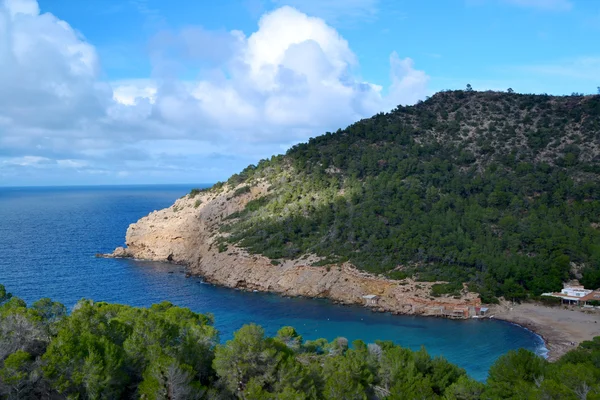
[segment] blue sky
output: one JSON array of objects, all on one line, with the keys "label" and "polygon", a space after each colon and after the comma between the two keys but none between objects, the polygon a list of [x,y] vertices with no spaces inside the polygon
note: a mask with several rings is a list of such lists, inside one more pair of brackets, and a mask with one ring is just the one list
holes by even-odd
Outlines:
[{"label": "blue sky", "polygon": [[286,150],[290,145],[401,104],[411,104],[440,90],[462,88],[470,82],[476,90],[504,90],[510,87],[520,92],[563,94],[574,92],[596,93],[600,79],[600,2],[589,0],[455,0],[433,1],[353,0],[223,0],[219,2],[172,0],[0,0],[0,185],[41,185],[212,182],[225,179],[249,164]]}]

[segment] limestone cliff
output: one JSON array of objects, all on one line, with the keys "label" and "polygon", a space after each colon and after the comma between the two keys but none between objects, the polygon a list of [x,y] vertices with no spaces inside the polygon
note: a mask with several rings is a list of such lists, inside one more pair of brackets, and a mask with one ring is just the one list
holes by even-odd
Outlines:
[{"label": "limestone cliff", "polygon": [[267,193],[268,187],[267,183],[257,183],[248,192],[236,196],[235,188],[225,186],[221,191],[213,190],[202,192],[196,196],[188,195],[178,200],[169,208],[153,212],[130,226],[126,236],[126,248],[117,248],[111,256],[170,262],[186,265],[190,274],[201,276],[208,282],[233,288],[274,292],[292,296],[322,297],[346,304],[366,304],[365,295],[377,295],[376,299],[368,305],[378,310],[406,314],[436,315],[458,317],[468,316],[480,302],[477,294],[464,291],[461,298],[448,297],[430,298],[431,282],[415,282],[411,280],[395,281],[361,272],[348,263],[323,267],[310,266],[317,260],[315,256],[292,260],[275,265],[266,257],[251,254],[230,244],[226,246],[218,241],[220,224],[229,215],[244,208],[248,201],[261,197]]}]

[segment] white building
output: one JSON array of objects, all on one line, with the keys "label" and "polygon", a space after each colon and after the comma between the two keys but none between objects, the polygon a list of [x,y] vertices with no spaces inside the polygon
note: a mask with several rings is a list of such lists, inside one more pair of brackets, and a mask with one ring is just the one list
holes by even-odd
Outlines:
[{"label": "white building", "polygon": [[561,294],[565,295],[566,296],[577,298],[585,297],[587,295],[592,292],[592,290],[586,289],[583,286],[580,285],[576,286],[568,286],[566,287],[561,290]]},{"label": "white building", "polygon": [[560,293],[543,293],[542,296],[547,296],[554,297],[562,299],[563,303],[572,304],[579,304],[582,299],[594,291],[587,289],[580,285],[565,285],[565,286]]},{"label": "white building", "polygon": [[372,294],[368,295],[362,296],[363,299],[365,299],[367,307],[368,306],[375,306],[377,305],[377,301],[379,297],[379,296]]}]

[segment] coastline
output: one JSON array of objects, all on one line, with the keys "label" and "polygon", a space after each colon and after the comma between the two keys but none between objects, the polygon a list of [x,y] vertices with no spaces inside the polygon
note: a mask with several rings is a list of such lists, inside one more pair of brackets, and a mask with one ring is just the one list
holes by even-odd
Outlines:
[{"label": "coastline", "polygon": [[516,324],[537,334],[543,339],[548,351],[547,359],[554,362],[570,350],[575,349],[582,341],[589,340],[596,336],[600,336],[600,310],[584,310],[574,307],[550,307],[535,303],[512,304],[507,301],[499,305],[490,306],[490,317]]},{"label": "coastline", "polygon": [[274,261],[259,254],[250,254],[244,249],[222,240],[227,235],[219,231],[223,222],[234,213],[244,209],[249,201],[264,196],[268,191],[268,184],[258,184],[248,192],[235,196],[236,188],[229,188],[217,193],[208,191],[178,199],[171,207],[153,212],[128,227],[126,238],[126,248],[119,247],[111,254],[98,256],[113,257],[127,257],[145,260],[168,262],[187,266],[187,274],[202,277],[205,281],[225,287],[256,291],[277,293],[284,296],[301,296],[309,298],[325,298],[344,304],[365,305],[374,309],[398,314],[444,316],[451,318],[467,318],[476,313],[475,309],[481,306],[480,296],[463,288],[460,296],[445,295],[438,297],[431,296],[432,286],[439,282],[417,282],[409,278],[399,281],[361,271],[349,263],[335,264],[324,267],[313,266],[321,259],[314,255],[309,255],[296,259]]},{"label": "coastline", "polygon": [[[513,305],[505,301],[502,305],[495,305],[481,304],[490,308],[490,316],[481,319],[494,319],[518,326],[533,333],[540,338],[547,353],[544,355],[547,360],[553,362],[557,360],[567,352],[576,348],[581,342],[592,339],[596,336],[600,336],[600,323],[593,323],[600,320],[600,310],[584,312],[576,308],[549,307],[538,303],[526,303]],[[424,318],[447,318],[442,316],[433,314],[405,312],[394,307],[370,307],[361,303],[342,301],[326,296],[319,296],[313,297],[300,294],[287,294],[275,291],[270,291],[259,288],[251,291],[270,293],[284,297],[300,297],[316,299],[325,299],[335,304],[365,308],[377,313],[389,313],[394,315],[414,316]],[[233,288],[215,281],[206,280],[207,284]],[[234,288],[232,289],[250,291],[248,288]],[[199,274],[192,274],[187,275],[205,278]],[[568,316],[576,316],[569,320]],[[565,329],[568,325],[573,329]]]},{"label": "coastline", "polygon": [[[576,307],[551,307],[536,303],[513,304],[505,301],[498,305],[481,305],[489,307],[489,316],[481,319],[495,319],[516,325],[531,332],[540,337],[547,352],[545,356],[548,361],[556,361],[567,352],[576,348],[582,341],[591,340],[596,336],[600,336],[600,310],[582,310]],[[387,307],[370,307],[362,303],[350,301],[339,300],[330,296],[312,296],[303,294],[266,290],[260,286],[250,287],[234,287],[206,277],[196,271],[191,272],[189,266],[182,263],[166,260],[160,260],[168,263],[186,266],[185,272],[186,276],[193,276],[202,278],[205,283],[237,290],[272,293],[284,297],[300,297],[318,299],[325,299],[335,304],[359,307],[369,309],[373,312],[383,312],[395,315],[407,315],[411,316],[445,318],[434,314],[406,312],[387,303]],[[99,256],[114,258],[132,258],[125,255],[108,254]],[[153,261],[143,258],[135,258],[141,261]]]},{"label": "coastline", "polygon": [[[360,271],[349,263],[320,267],[313,266],[318,259],[315,255],[293,260],[280,260],[275,262],[261,255],[251,254],[239,247],[219,241],[227,235],[220,233],[221,224],[234,213],[243,210],[248,202],[266,195],[269,185],[260,182],[248,192],[235,196],[236,187],[228,187],[219,192],[209,191],[180,198],[171,207],[153,212],[128,227],[125,248],[119,247],[112,253],[98,256],[168,262],[186,266],[186,274],[201,277],[209,283],[234,289],[276,293],[282,296],[314,298],[327,298],[335,303],[359,305],[376,311],[397,314],[466,319],[474,315],[473,311],[482,306],[479,296],[464,288],[460,296],[431,297],[431,286],[437,282],[417,282],[411,279],[397,281]],[[591,314],[584,312],[529,303],[515,305],[505,302],[499,305],[489,305],[487,316],[519,325],[542,337],[548,351],[548,360],[555,360],[581,342],[600,335],[600,309]]]}]

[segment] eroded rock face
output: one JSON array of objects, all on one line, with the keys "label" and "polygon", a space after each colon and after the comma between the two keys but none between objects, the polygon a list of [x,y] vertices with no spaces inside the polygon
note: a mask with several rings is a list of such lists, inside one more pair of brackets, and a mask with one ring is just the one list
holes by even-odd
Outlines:
[{"label": "eroded rock face", "polygon": [[178,200],[169,208],[153,212],[128,227],[126,238],[127,248],[117,248],[111,257],[129,257],[157,261],[165,261],[187,265],[191,274],[201,276],[208,282],[233,288],[274,292],[291,296],[324,297],[345,304],[367,304],[365,295],[374,295],[378,297],[368,305],[379,311],[389,311],[397,313],[447,316],[451,310],[459,308],[472,309],[481,303],[475,293],[466,293],[459,299],[448,297],[432,298],[430,293],[432,282],[415,282],[411,280],[395,281],[373,276],[355,269],[349,263],[324,267],[312,267],[315,257],[287,261],[274,266],[268,258],[258,255],[251,255],[244,250],[231,245],[223,251],[216,242],[220,225],[225,217],[237,211],[243,210],[248,201],[261,197],[267,193],[267,184],[258,184],[248,193],[238,196],[233,195],[236,188],[230,188],[219,193],[204,192],[194,197],[186,196]]}]

